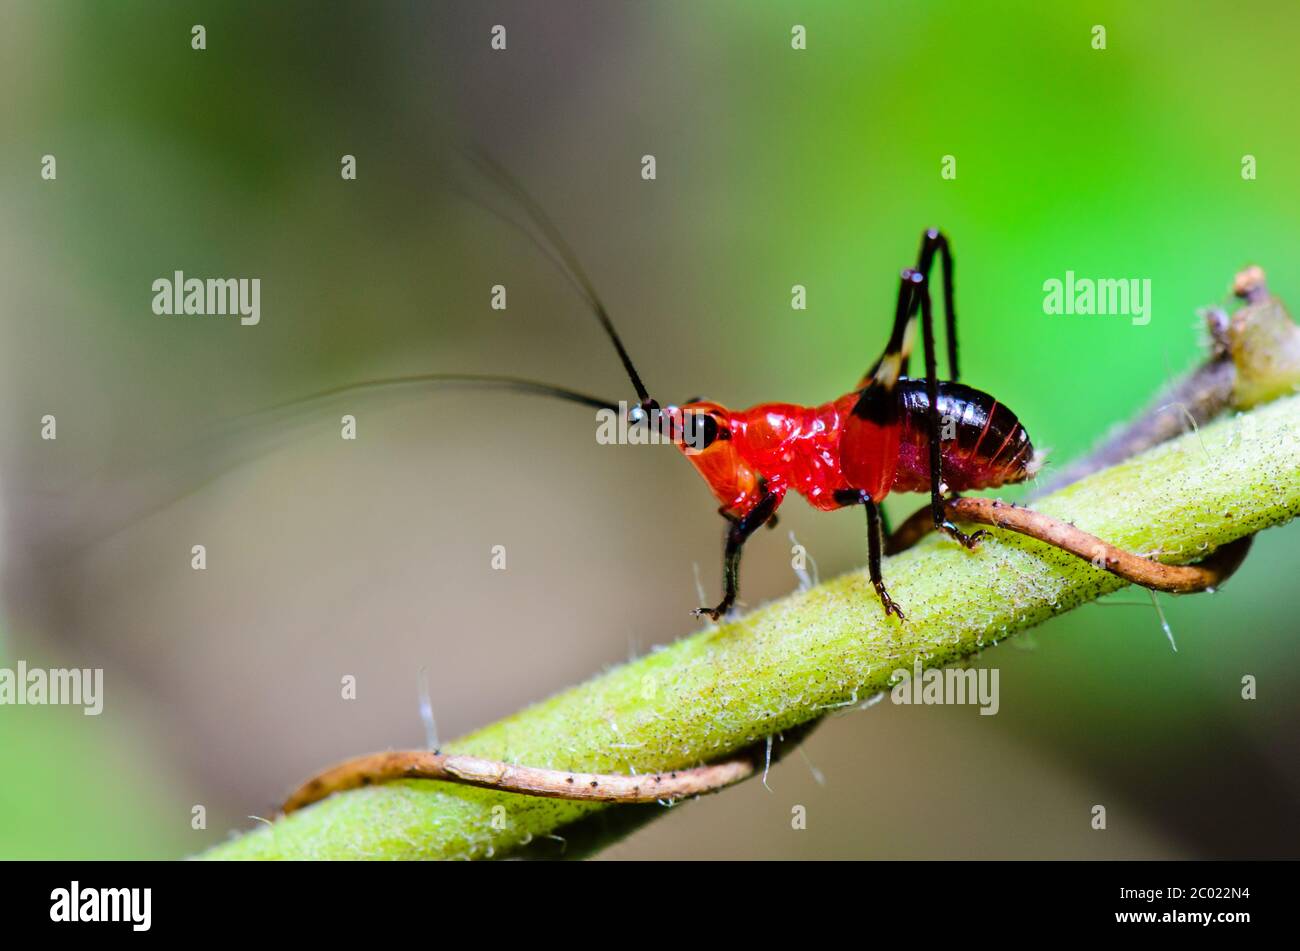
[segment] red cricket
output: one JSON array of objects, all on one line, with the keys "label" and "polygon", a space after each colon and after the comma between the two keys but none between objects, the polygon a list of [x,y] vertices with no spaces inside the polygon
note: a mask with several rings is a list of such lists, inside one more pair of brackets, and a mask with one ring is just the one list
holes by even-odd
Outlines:
[{"label": "red cricket", "polygon": [[[884,529],[880,503],[891,492],[929,492],[934,526],[967,547],[974,547],[985,531],[964,534],[944,516],[944,498],[963,491],[993,488],[1031,478],[1038,466],[1028,434],[1013,413],[988,394],[958,383],[952,256],[948,241],[937,229],[924,232],[916,266],[902,271],[891,335],[883,352],[852,392],[815,407],[770,402],[736,412],[702,398],[664,409],[648,393],[601,300],[562,235],[531,196],[490,158],[478,153],[471,157],[482,172],[513,196],[550,245],[529,234],[583,294],[615,348],[638,399],[628,416],[630,422],[655,426],[679,447],[712,489],[726,521],[723,598],[716,607],[696,610],[717,620],[729,611],[737,599],[739,564],[744,542],[761,526],[770,523],[791,488],[821,511],[862,504],[867,516],[870,577],[887,614],[904,615],[889,595],[881,574]],[[565,388],[506,376],[468,374],[426,374],[346,386],[307,399],[382,386],[457,383],[510,389],[618,411],[618,404]],[[930,275],[936,256],[941,260],[949,380],[938,379]],[[919,379],[906,376],[918,317],[922,334],[926,376]]]}]

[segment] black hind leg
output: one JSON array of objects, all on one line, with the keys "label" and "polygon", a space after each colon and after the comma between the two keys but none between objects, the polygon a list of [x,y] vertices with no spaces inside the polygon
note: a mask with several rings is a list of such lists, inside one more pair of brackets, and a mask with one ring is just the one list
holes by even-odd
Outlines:
[{"label": "black hind leg", "polygon": [[[938,386],[931,297],[927,278],[923,278],[917,289],[920,307],[929,409],[927,419],[929,432],[928,447],[928,471],[930,483],[931,511],[935,527],[968,548],[973,548],[989,533],[980,530],[968,535],[946,518],[942,471],[941,419],[938,404]],[[955,358],[955,348],[950,354],[950,358]]]}]

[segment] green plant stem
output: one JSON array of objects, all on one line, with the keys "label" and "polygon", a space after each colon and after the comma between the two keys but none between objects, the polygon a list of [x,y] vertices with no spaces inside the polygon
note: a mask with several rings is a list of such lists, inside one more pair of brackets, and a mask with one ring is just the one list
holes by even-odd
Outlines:
[{"label": "green plant stem", "polygon": [[[822,715],[829,707],[886,690],[894,670],[952,664],[1067,610],[1124,586],[1124,582],[1066,553],[1013,533],[998,531],[972,553],[943,538],[931,538],[884,565],[891,593],[907,612],[907,623],[885,618],[864,570],[851,573],[772,603],[737,621],[697,633],[447,745],[443,750],[541,767],[590,772],[639,772],[695,766]],[[1300,397],[1290,397],[1168,443],[1042,499],[1035,507],[1130,550],[1173,563],[1195,562],[1220,545],[1300,515]],[[205,857],[223,859],[490,858],[606,807],[481,790],[432,781],[404,781],[343,793],[213,848]],[[490,688],[491,670],[464,672]]]}]

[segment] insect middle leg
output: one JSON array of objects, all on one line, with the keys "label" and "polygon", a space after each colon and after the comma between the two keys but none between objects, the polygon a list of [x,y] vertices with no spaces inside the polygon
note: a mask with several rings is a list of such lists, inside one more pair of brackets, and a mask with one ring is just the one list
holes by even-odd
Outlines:
[{"label": "insect middle leg", "polygon": [[743,546],[751,534],[774,517],[774,513],[784,497],[784,493],[768,491],[749,512],[739,517],[729,516],[724,512],[730,523],[725,538],[724,567],[724,598],[715,608],[699,608],[693,611],[694,616],[709,616],[714,622],[726,615],[734,605],[738,594],[739,567]]},{"label": "insect middle leg", "polygon": [[905,619],[902,611],[889,595],[883,581],[882,568],[883,541],[882,526],[882,513],[867,491],[847,489],[835,492],[835,500],[845,506],[862,504],[866,510],[868,537],[868,561],[869,575],[887,616],[892,613],[901,620]]}]

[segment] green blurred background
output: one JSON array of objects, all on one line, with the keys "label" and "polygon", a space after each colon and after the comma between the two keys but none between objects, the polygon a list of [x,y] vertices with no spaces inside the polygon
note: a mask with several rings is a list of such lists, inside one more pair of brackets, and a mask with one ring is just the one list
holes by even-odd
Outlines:
[{"label": "green blurred background", "polygon": [[[921,228],[940,224],[955,243],[964,380],[1007,402],[1058,463],[1080,452],[1202,353],[1197,308],[1223,300],[1236,268],[1257,261],[1283,299],[1300,300],[1295,52],[1300,22],[1292,3],[981,3],[115,3],[6,1],[0,8],[0,256],[4,615],[0,662],[105,667],[106,711],[0,707],[0,857],[184,856],[248,826],[313,769],[357,752],[422,744],[416,671],[426,668],[441,735],[455,736],[693,629],[694,563],[710,598],[718,588],[721,526],[708,491],[670,449],[597,447],[583,410],[476,393],[356,405],[362,438],[343,444],[332,426],[268,431],[236,452],[203,436],[209,426],[278,401],[354,379],[440,370],[515,373],[623,398],[628,386],[580,300],[529,242],[484,207],[510,208],[457,158],[456,147],[479,142],[550,208],[606,299],[652,391],[662,399],[825,401],[849,389],[884,344],[899,269],[912,262]],[[830,721],[805,746],[825,784],[796,756],[759,784],[678,809],[606,854],[616,857],[1295,857],[1299,670],[1293,592],[1300,531],[1265,532],[1243,572],[1219,595],[1161,599],[1180,648],[1172,652],[1145,592],[1125,590],[982,656],[1001,670],[1001,712],[880,706]],[[795,500],[747,552],[741,594],[751,606],[791,590],[790,529],[828,576],[863,564],[860,517],[817,515]],[[151,281],[180,269],[190,276],[261,277],[262,324],[153,316]],[[1042,283],[1065,274],[1152,280],[1153,321],[1044,315]],[[1092,804],[1108,805],[1108,831],[1089,829]],[[207,545],[208,571],[190,570],[190,545]],[[1259,677],[1260,700],[1238,698],[1245,673]],[[790,830],[790,804],[808,807],[808,830]],[[58,441],[38,438],[43,414],[58,416]],[[493,544],[507,546],[509,570],[489,570]],[[358,699],[340,700],[339,677],[358,677]],[[495,283],[509,287],[506,312],[488,307]],[[791,310],[791,285],[808,287],[808,310]],[[920,501],[906,496],[886,505],[897,521]],[[492,25],[507,26],[507,50],[489,49]],[[340,179],[342,155],[357,156],[357,181]],[[807,50],[791,50],[791,25],[807,27]],[[657,180],[640,179],[643,154],[657,157]],[[44,154],[57,157],[57,181],[39,177]],[[207,50],[191,50],[192,25],[206,26]],[[1257,157],[1258,179],[1242,180],[1244,154]],[[956,157],[956,180],[940,178],[942,156]],[[191,829],[193,805],[206,806],[207,828]]]}]

